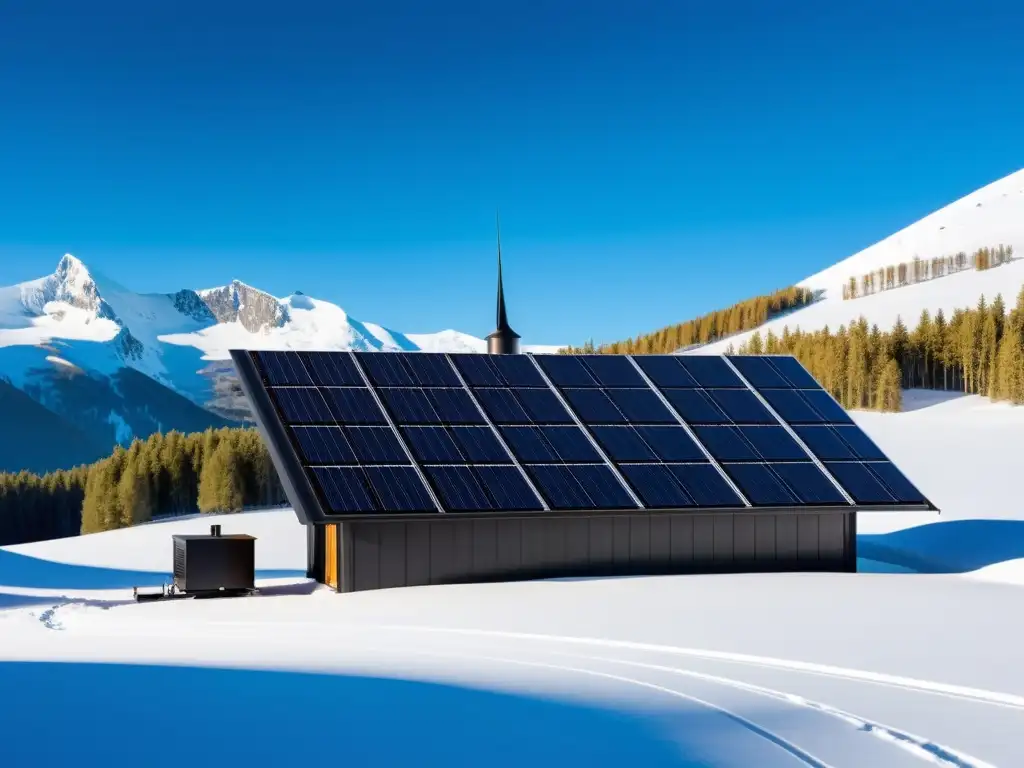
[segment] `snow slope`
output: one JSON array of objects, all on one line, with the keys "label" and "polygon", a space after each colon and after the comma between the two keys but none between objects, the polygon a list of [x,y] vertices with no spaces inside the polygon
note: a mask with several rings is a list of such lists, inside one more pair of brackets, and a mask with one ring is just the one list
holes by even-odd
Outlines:
[{"label": "snow slope", "polygon": [[[525,583],[418,587],[337,596],[297,576],[304,566],[304,533],[288,509],[216,518],[226,531],[256,534],[262,594],[248,599],[137,604],[130,601],[129,584],[159,584],[170,565],[170,532],[203,530],[212,520],[203,517],[0,550],[0,689],[18,694],[0,699],[6,760],[18,764],[172,765],[181,762],[173,728],[209,763],[229,759],[260,767],[323,760],[325,740],[308,737],[317,722],[351,765],[556,766],[853,766],[1013,766],[1024,764],[1024,652],[1021,648],[1021,587],[992,582],[992,567],[1015,570],[1024,553],[1023,517],[1009,473],[1022,413],[975,398],[909,394],[907,413],[855,415],[857,420],[943,510],[942,523],[929,516],[862,515],[860,536],[861,574],[742,575],[560,580]],[[56,701],[76,715],[60,722],[60,739],[50,738],[53,720],[38,716]],[[188,727],[198,694],[219,727]],[[146,714],[159,719],[157,740]],[[988,576],[963,572],[988,565]]]},{"label": "snow slope", "polygon": [[[989,302],[999,292],[1010,307],[1024,284],[1024,188],[1024,169],[982,188],[916,222],[870,247],[807,278],[797,284],[822,294],[821,300],[807,307],[765,324],[757,329],[763,336],[769,329],[779,336],[785,326],[809,331],[849,324],[862,315],[872,324],[889,330],[900,316],[908,327],[913,328],[925,308],[933,315],[941,308],[948,317],[957,308],[975,307],[983,294]],[[1001,245],[1013,246],[1015,257],[1010,263],[980,272],[973,269],[851,300],[842,300],[842,286],[850,279],[887,266],[912,262],[916,256],[924,260],[965,252],[969,255],[981,248]],[[697,353],[722,352],[732,343],[737,349],[755,331],[749,331],[689,352]]]}]

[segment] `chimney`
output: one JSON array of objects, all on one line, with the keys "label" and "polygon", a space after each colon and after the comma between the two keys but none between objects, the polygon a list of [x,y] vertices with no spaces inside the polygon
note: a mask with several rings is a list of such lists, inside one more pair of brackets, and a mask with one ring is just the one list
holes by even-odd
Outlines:
[{"label": "chimney", "polygon": [[221,527],[218,523],[217,525],[211,525],[210,532],[211,536],[216,537],[221,537]]},{"label": "chimney", "polygon": [[500,222],[496,213],[497,248],[498,262],[497,311],[496,330],[487,336],[488,354],[519,354],[519,336],[509,325],[506,311],[503,288],[500,242]]}]

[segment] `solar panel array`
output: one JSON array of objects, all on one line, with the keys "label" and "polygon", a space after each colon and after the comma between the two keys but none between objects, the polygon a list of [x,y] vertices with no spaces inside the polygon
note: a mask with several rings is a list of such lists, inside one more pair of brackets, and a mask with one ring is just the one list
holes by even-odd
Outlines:
[{"label": "solar panel array", "polygon": [[807,507],[929,507],[929,503],[793,357],[490,355],[462,354],[263,351],[251,353],[282,424],[326,515],[356,517],[397,514]]}]

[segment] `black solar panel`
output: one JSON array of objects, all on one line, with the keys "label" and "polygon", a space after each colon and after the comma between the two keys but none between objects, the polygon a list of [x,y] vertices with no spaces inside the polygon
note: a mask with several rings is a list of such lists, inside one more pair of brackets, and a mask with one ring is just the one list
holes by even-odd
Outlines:
[{"label": "black solar panel", "polygon": [[549,379],[558,387],[588,387],[599,386],[597,381],[581,358],[572,356],[554,355],[547,355],[537,358]]},{"label": "black solar panel", "polygon": [[300,353],[297,358],[303,362],[311,377],[313,383],[319,386],[365,386],[365,383],[354,363],[350,357],[330,353],[318,352]]},{"label": "black solar panel", "polygon": [[297,456],[303,472],[290,483],[307,483],[326,516],[349,517],[392,515],[651,509],[794,507],[876,507],[930,508],[930,503],[795,359],[785,356],[450,355],[427,353],[253,352],[246,359],[270,398],[261,418],[280,422],[286,444],[272,454]]}]

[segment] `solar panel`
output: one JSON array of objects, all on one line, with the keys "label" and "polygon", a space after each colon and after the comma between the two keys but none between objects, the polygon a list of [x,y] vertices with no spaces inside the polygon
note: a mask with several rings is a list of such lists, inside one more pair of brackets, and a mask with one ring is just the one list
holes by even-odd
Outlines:
[{"label": "solar panel", "polygon": [[658,461],[659,457],[655,453],[651,446],[643,439],[638,431],[632,426],[605,426],[596,426],[591,429],[592,433],[608,456],[616,462],[637,462]]},{"label": "solar panel", "polygon": [[694,506],[694,500],[684,491],[668,468],[663,465],[653,465],[635,464],[622,466],[622,471],[647,508],[658,509],[682,508]]},{"label": "solar panel", "polygon": [[514,387],[536,387],[547,388],[547,384],[530,357],[521,355],[498,355],[489,357],[493,366],[508,385]]},{"label": "solar panel", "polygon": [[319,386],[365,386],[364,380],[350,357],[320,352],[299,353],[298,358],[309,372],[313,383]]},{"label": "solar panel", "polygon": [[638,356],[633,359],[640,368],[653,382],[657,387],[680,388],[690,388],[699,386],[697,382],[679,362],[680,356],[669,355],[671,356]]},{"label": "solar panel", "polygon": [[404,452],[396,435],[389,427],[366,427],[354,426],[343,428],[346,438],[353,449],[357,461],[364,464],[408,464],[409,460]]},{"label": "solar panel", "polygon": [[706,388],[736,388],[743,389],[745,386],[735,372],[721,357],[705,356],[677,356],[678,361],[700,386]]},{"label": "solar panel", "polygon": [[744,507],[743,501],[715,468],[708,464],[667,464],[666,466],[697,506],[704,507]]},{"label": "solar panel", "polygon": [[380,511],[380,505],[373,499],[364,471],[357,467],[314,467],[312,471],[316,485],[326,499],[330,512],[334,514],[366,514]]},{"label": "solar panel", "polygon": [[588,387],[599,386],[597,381],[581,358],[572,356],[554,355],[546,355],[538,358],[539,363],[551,381],[559,387]]},{"label": "solar panel", "polygon": [[615,355],[588,355],[579,357],[597,381],[601,386],[611,388],[636,388],[647,389],[647,384],[627,357]]},{"label": "solar panel", "polygon": [[473,463],[503,463],[511,461],[509,453],[501,444],[492,429],[488,427],[453,427],[448,430],[457,444],[466,460]]},{"label": "solar panel", "polygon": [[318,427],[300,426],[291,428],[291,432],[298,443],[304,459],[310,464],[321,464],[332,465],[354,463],[356,459],[353,449],[340,427]]},{"label": "solar panel", "polygon": [[482,485],[494,501],[494,509],[502,511],[537,511],[542,509],[537,496],[524,479],[522,473],[514,466],[487,465],[473,468]]},{"label": "solar panel", "polygon": [[446,509],[453,511],[487,510],[493,509],[493,505],[471,466],[429,466],[424,468],[426,476],[437,492]]},{"label": "solar panel", "polygon": [[398,430],[409,446],[414,457],[418,461],[426,463],[463,463],[466,459],[451,435],[445,427],[404,427]]},{"label": "solar panel", "polygon": [[277,471],[289,474],[291,487],[306,483],[326,517],[349,518],[389,515],[483,514],[720,508],[837,507],[931,508],[930,503],[795,359],[787,356],[452,355],[429,353],[270,352],[232,353],[255,373],[242,382],[260,383],[266,393],[259,408],[262,422],[275,421],[282,427],[272,438],[285,441],[272,452],[277,466],[282,456],[295,456],[298,470],[283,462]]},{"label": "solar panel", "polygon": [[264,379],[267,383],[274,386],[291,385],[310,385],[314,383],[305,367],[297,355],[293,353],[270,351],[262,351],[255,354],[262,368]]}]

